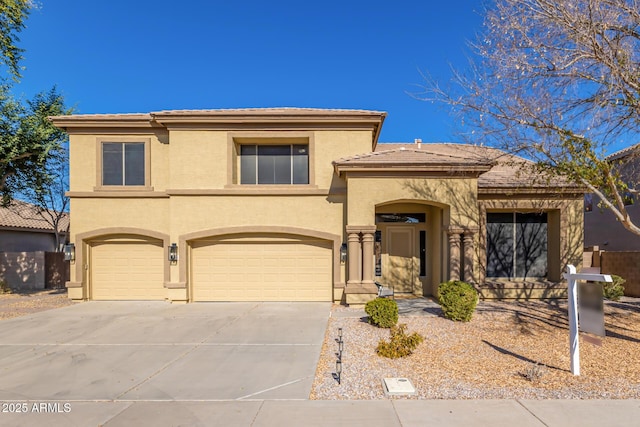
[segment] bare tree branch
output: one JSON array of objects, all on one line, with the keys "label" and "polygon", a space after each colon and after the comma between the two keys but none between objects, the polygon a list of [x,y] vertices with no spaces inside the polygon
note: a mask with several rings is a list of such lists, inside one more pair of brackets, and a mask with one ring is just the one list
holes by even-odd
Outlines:
[{"label": "bare tree branch", "polygon": [[606,157],[614,144],[640,142],[640,3],[636,0],[496,0],[492,8],[486,11],[483,30],[475,40],[469,44],[476,58],[465,71],[453,70],[452,86],[445,89],[436,81],[426,79],[422,92],[413,95],[420,99],[441,102],[452,106],[463,128],[462,136],[472,141],[492,145],[535,161],[538,170],[561,175],[575,183],[585,185],[601,198],[628,230],[640,235],[638,227],[632,224],[624,204],[625,195],[637,186],[637,174],[620,175],[615,164]]}]

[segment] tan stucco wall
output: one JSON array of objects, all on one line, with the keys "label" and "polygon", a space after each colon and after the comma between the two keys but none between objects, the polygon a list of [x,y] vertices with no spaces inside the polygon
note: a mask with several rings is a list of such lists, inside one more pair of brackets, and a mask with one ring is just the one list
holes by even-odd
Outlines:
[{"label": "tan stucco wall", "polygon": [[227,132],[221,131],[174,130],[170,132],[170,162],[169,171],[171,189],[222,189],[226,183],[227,171],[226,167],[227,151]]},{"label": "tan stucco wall", "polygon": [[321,188],[328,188],[333,181],[336,188],[346,188],[346,182],[335,175],[332,162],[343,157],[370,152],[372,151],[372,133],[368,131],[315,131],[316,157],[316,184]]},{"label": "tan stucco wall", "polygon": [[312,229],[343,235],[342,204],[338,203],[327,203],[326,196],[271,196],[267,197],[249,196],[229,196],[207,197],[173,196],[170,201],[171,211],[171,236],[177,236],[196,231],[222,227],[258,225],[289,226]]},{"label": "tan stucco wall", "polygon": [[[75,242],[83,263],[88,262],[89,253],[76,236],[92,236],[99,230],[124,228],[142,236],[152,231],[167,236],[168,242],[180,242],[185,235],[211,230],[238,227],[259,227],[263,230],[277,230],[284,227],[334,236],[334,245],[344,241],[344,220],[346,209],[345,179],[335,175],[331,162],[335,159],[371,150],[372,131],[324,130],[294,133],[310,135],[315,148],[310,158],[313,163],[314,185],[310,193],[293,186],[272,191],[273,187],[259,186],[246,195],[238,194],[243,188],[229,185],[229,141],[244,132],[205,130],[171,130],[168,135],[130,134],[71,134],[71,210],[73,218],[70,240]],[[108,193],[93,190],[99,185],[97,179],[98,144],[100,140],[133,139],[137,137],[150,139],[151,182],[152,192],[141,192],[132,195],[112,189]],[[181,258],[178,263],[167,266],[167,296],[173,299],[183,299],[186,291],[181,289],[188,277],[186,273],[188,250],[180,247]],[[71,268],[70,297],[86,299],[86,278],[81,265],[77,263]],[[344,265],[339,263],[333,277],[336,284],[343,283],[345,276]],[[251,135],[271,135],[268,131],[250,131]],[[188,194],[175,194],[170,190],[186,190]],[[341,298],[341,289],[335,292],[335,298]],[[288,188],[298,193],[287,194]],[[85,289],[77,288],[82,283]],[[260,195],[264,190],[268,195]]]},{"label": "tan stucco wall", "polygon": [[[318,188],[326,189],[336,182],[332,165],[332,161],[345,156],[371,151],[372,135],[371,131],[355,131],[333,130],[296,132],[278,131],[246,131],[180,130],[171,130],[169,135],[170,143],[170,181],[172,189],[221,189],[230,184],[237,184],[237,177],[233,176],[229,179],[229,170],[237,176],[237,160],[230,145],[235,140],[250,140],[295,138],[301,141],[310,140],[314,147],[310,159],[310,170],[316,171],[312,180]],[[344,180],[337,180],[337,188],[344,188]],[[227,165],[228,160],[232,161],[231,165]]]},{"label": "tan stucco wall", "polygon": [[477,188],[477,180],[473,178],[461,178],[457,177],[445,178],[428,178],[376,177],[358,176],[348,176],[348,224],[359,225],[374,224],[376,206],[394,201],[410,201],[419,200],[430,202],[444,209],[444,226],[478,227]]},{"label": "tan stucco wall", "polygon": [[145,132],[109,134],[103,133],[91,135],[87,134],[70,134],[69,152],[70,162],[70,192],[92,192],[95,187],[100,185],[98,177],[97,163],[99,158],[98,147],[98,140],[102,140],[118,142],[123,139],[127,141],[138,140],[150,140],[150,160],[151,166],[150,173],[151,185],[155,191],[163,191],[168,188],[169,178],[167,171],[169,167],[169,146],[161,141],[167,142],[165,132],[160,131],[156,134]]}]

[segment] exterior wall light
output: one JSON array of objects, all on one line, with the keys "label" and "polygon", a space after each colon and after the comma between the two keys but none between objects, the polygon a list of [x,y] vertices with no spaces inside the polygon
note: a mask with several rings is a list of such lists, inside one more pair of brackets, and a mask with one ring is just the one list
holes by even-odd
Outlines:
[{"label": "exterior wall light", "polygon": [[177,262],[178,260],[178,247],[176,243],[172,243],[168,248],[168,260],[173,263]]},{"label": "exterior wall light", "polygon": [[340,248],[340,259],[341,263],[345,263],[347,259],[347,244],[343,242]]},{"label": "exterior wall light", "polygon": [[75,260],[75,244],[73,243],[68,243],[70,244],[65,244],[63,249],[64,253],[64,260],[67,261],[74,262]]}]

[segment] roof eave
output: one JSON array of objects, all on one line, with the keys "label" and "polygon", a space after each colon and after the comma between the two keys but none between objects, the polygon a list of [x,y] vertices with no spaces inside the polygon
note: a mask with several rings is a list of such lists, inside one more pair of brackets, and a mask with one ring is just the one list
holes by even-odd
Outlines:
[{"label": "roof eave", "polygon": [[438,172],[446,172],[451,174],[462,173],[467,173],[480,174],[490,170],[492,166],[480,165],[464,165],[456,164],[438,165],[412,164],[341,164],[338,162],[334,162],[334,169],[339,175],[343,172],[368,172],[372,171],[381,172],[423,172],[427,173]]},{"label": "roof eave", "polygon": [[503,194],[511,195],[512,194],[571,194],[580,195],[586,193],[586,188],[572,185],[562,186],[535,187],[519,186],[487,186],[479,184],[478,189],[478,194],[492,195]]},{"label": "roof eave", "polygon": [[80,128],[152,128],[158,126],[152,120],[151,114],[124,114],[122,115],[105,115],[101,117],[96,115],[78,115],[50,116],[49,119],[55,126],[66,130]]}]

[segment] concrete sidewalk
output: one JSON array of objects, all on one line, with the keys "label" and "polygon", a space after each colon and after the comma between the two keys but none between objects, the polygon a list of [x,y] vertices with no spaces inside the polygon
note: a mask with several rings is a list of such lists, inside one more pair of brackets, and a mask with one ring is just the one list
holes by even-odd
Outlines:
[{"label": "concrete sidewalk", "polygon": [[132,426],[142,425],[165,426],[347,426],[402,426],[406,427],[421,426],[509,426],[526,427],[545,426],[554,427],[627,426],[636,425],[640,419],[640,400],[393,400],[347,401],[269,400],[244,400],[239,401],[93,401],[49,402],[48,406],[40,402],[3,402],[3,409],[8,405],[20,405],[27,408],[26,413],[15,413],[0,412],[0,425],[23,426]]}]

